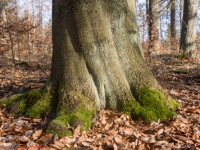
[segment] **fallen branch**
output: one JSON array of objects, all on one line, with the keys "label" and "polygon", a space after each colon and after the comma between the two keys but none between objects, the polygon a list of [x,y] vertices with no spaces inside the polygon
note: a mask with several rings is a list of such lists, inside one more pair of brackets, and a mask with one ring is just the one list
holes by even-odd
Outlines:
[{"label": "fallen branch", "polygon": [[190,74],[190,72],[186,70],[170,70],[172,71],[168,71],[170,72],[178,74]]},{"label": "fallen branch", "polygon": [[47,73],[40,64],[38,64],[38,68],[42,70],[45,74],[48,78],[48,74]]}]

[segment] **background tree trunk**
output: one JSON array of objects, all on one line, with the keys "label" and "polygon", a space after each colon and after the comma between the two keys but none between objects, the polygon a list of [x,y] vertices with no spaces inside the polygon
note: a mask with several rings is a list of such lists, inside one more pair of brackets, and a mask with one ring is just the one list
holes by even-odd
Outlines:
[{"label": "background tree trunk", "polygon": [[0,4],[0,21],[3,17],[3,13],[2,15],[4,5],[1,1]]},{"label": "background tree trunk", "polygon": [[[50,78],[53,85],[56,96],[54,102],[57,107],[56,119],[50,123],[49,130],[55,130],[62,124],[63,131],[67,128],[65,124],[69,123],[74,125],[83,124],[94,115],[96,110],[105,109],[124,111],[132,115],[130,111],[134,111],[134,115],[140,115],[144,119],[151,119],[153,110],[143,113],[143,109],[136,108],[136,106],[142,105],[145,100],[157,94],[157,98],[152,98],[152,105],[157,104],[156,99],[160,105],[155,109],[164,108],[174,108],[174,101],[168,97],[151,73],[142,56],[143,56],[138,31],[136,17],[136,9],[134,0],[80,0],[74,1],[53,0],[53,20],[52,24],[53,34],[53,52],[51,74]],[[165,119],[173,114],[168,110],[164,112],[160,111],[154,119],[160,118]],[[163,92],[164,96],[160,96],[161,92]],[[145,99],[141,97],[147,94]],[[157,92],[152,94],[155,89]],[[152,107],[146,107],[148,110]],[[151,90],[143,90],[145,89],[153,89]],[[76,118],[75,121],[71,118]]]},{"label": "background tree trunk", "polygon": [[176,39],[176,11],[175,7],[176,3],[176,0],[171,0],[171,37]]},{"label": "background tree trunk", "polygon": [[170,39],[171,41],[171,48],[174,52],[175,51],[175,47],[176,43],[175,45],[176,41],[175,42],[176,38],[176,11],[175,7],[176,3],[176,0],[171,0],[171,29],[170,27],[171,35],[170,37],[172,38]]},{"label": "background tree trunk", "polygon": [[158,9],[159,5],[158,4],[158,0],[149,0],[149,41],[150,41],[149,45],[149,49],[154,52],[157,52],[155,51],[159,50],[159,24],[158,20],[159,16],[158,13]]},{"label": "background tree trunk", "polygon": [[182,23],[181,38],[181,40],[180,47],[181,51],[184,55],[187,58],[192,57],[192,58],[196,57],[196,42],[195,44],[196,37],[196,33],[197,15],[199,1],[197,0],[184,0],[183,21],[182,19]]}]

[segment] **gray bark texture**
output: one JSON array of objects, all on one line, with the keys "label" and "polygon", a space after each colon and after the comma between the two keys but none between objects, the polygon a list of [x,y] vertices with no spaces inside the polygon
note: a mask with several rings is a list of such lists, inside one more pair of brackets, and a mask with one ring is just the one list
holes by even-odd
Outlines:
[{"label": "gray bark texture", "polygon": [[195,58],[196,56],[196,42],[195,44],[196,36],[196,31],[197,19],[197,15],[199,0],[184,0],[184,4],[183,17],[182,21],[181,38],[180,49],[182,53],[183,53],[186,58]]},{"label": "gray bark texture", "polygon": [[[127,103],[132,101],[132,105],[128,105],[130,108],[138,98],[141,97],[140,91],[147,87],[164,93],[164,91],[153,76],[146,63],[144,60],[137,26],[135,0],[61,0],[53,0],[53,18],[52,22],[53,40],[53,52],[51,74],[50,78],[55,88],[56,97],[55,100],[55,107],[57,110],[57,118],[50,124],[50,129],[54,130],[58,124],[64,120],[68,122],[73,119],[74,113],[81,112],[75,117],[79,118],[83,115],[83,111],[78,108],[82,107],[89,111],[104,109],[108,109],[121,111],[126,110],[128,111],[133,109],[123,108]],[[171,106],[171,100],[168,95],[156,97],[158,101],[165,97],[167,101],[164,101],[166,107]],[[155,95],[150,93],[151,97]],[[155,101],[153,97],[151,101]]]},{"label": "gray bark texture", "polygon": [[102,0],[97,0],[91,1],[87,0],[81,1],[77,0],[76,2],[68,0],[69,1],[55,0],[53,11],[53,39],[54,47],[51,74],[51,79],[61,82],[64,82],[66,91],[65,93],[70,93],[70,91],[82,92],[90,98],[95,100],[99,110],[100,109],[111,108],[116,109],[121,107],[117,104],[117,100],[126,99],[132,99],[136,94],[140,87],[147,85],[157,87],[157,82],[150,72],[142,56],[142,53],[137,25],[135,7],[135,2],[132,0],[114,0],[110,1]]}]

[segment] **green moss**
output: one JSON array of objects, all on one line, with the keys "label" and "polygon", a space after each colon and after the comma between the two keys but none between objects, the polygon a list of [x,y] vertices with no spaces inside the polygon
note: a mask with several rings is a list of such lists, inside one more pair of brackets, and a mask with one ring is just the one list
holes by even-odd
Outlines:
[{"label": "green moss", "polygon": [[178,59],[183,60],[186,58],[184,54],[185,53],[181,53],[178,57]]},{"label": "green moss", "polygon": [[27,99],[22,99],[20,102],[19,106],[19,110],[21,110],[18,112],[21,112],[26,109],[27,105]]},{"label": "green moss", "polygon": [[12,102],[22,101],[20,100],[26,99],[27,95],[28,94],[18,94],[14,95],[8,98],[4,99],[0,101],[0,106],[3,106],[5,103],[6,106],[10,106],[10,105],[14,103]]},{"label": "green moss", "polygon": [[64,92],[65,88],[65,84],[60,82],[59,85],[59,90],[60,92]]},{"label": "green moss", "polygon": [[72,136],[72,132],[68,129],[67,123],[66,125],[62,120],[55,119],[51,121],[46,131],[46,132],[54,134],[56,134],[60,137],[67,136],[65,135]]},{"label": "green moss", "polygon": [[[51,103],[52,95],[49,93],[44,93],[39,96],[40,97],[35,97],[35,99],[29,99],[28,97],[27,106],[28,107],[26,110],[26,108],[21,112],[26,116],[32,118],[39,118],[43,115],[48,114],[51,110],[51,106],[52,108]],[[31,107],[30,105],[31,103]]]},{"label": "green moss", "polygon": [[27,105],[30,106],[31,106],[39,100],[42,96],[40,91],[38,90],[32,90],[27,94],[27,98],[28,102]]},{"label": "green moss", "polygon": [[171,99],[171,104],[173,109],[171,110],[177,110],[180,105],[173,99]]},{"label": "green moss", "polygon": [[81,125],[81,129],[82,131],[87,130],[88,130],[92,122],[91,123],[91,118],[95,116],[95,112],[91,112],[87,110],[84,108],[79,108],[75,110],[69,114],[58,117],[57,119],[62,121],[66,124],[70,124],[71,126],[76,127],[79,125]]},{"label": "green moss", "polygon": [[178,103],[174,101],[176,100],[171,99],[168,101],[163,94],[159,91],[150,89],[151,88],[146,87],[141,90],[138,96],[138,100],[137,101],[133,100],[130,100],[124,103],[124,112],[130,115],[135,119],[142,118],[140,119],[147,120],[153,120],[157,121],[158,119],[165,120],[170,118],[177,114],[172,110],[176,110],[178,106]]},{"label": "green moss", "polygon": [[84,108],[78,108],[69,114],[63,115],[58,117],[52,121],[48,127],[47,132],[52,133],[56,133],[61,137],[68,135],[68,136],[72,135],[72,133],[67,127],[68,124],[73,127],[75,128],[76,127],[79,125],[81,126],[81,131],[83,131],[88,130],[91,125],[91,119],[94,115],[95,117],[95,111],[91,112],[87,110]]},{"label": "green moss", "polygon": [[32,91],[22,94],[15,95],[9,98],[5,99],[0,102],[0,105],[6,104],[8,110],[12,113],[17,114],[21,114],[31,118],[39,118],[51,111],[51,104],[52,94],[49,92],[42,93],[40,90],[30,90]]},{"label": "green moss", "polygon": [[[63,129],[66,136],[71,134],[67,127],[68,123],[71,127],[76,128],[79,124],[81,127],[81,131],[83,131],[88,130],[92,123],[91,118],[93,118],[96,114],[96,109],[94,101],[93,101],[82,95],[76,93],[77,96],[68,96],[72,98],[76,97],[67,104],[63,103],[62,105],[58,104],[59,108],[57,113],[57,117],[52,121],[48,127],[48,132],[51,131],[58,133],[61,135],[60,133],[63,133]],[[70,109],[71,106],[74,109]],[[75,93],[72,94],[75,95]]]}]

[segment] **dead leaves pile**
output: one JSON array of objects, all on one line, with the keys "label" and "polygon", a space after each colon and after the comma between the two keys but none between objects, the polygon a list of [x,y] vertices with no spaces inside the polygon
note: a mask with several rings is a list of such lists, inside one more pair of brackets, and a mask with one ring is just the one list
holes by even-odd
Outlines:
[{"label": "dead leaves pile", "polygon": [[45,147],[48,138],[50,140],[53,136],[54,135],[46,134],[45,136],[42,129],[46,123],[46,121],[45,120],[37,119],[31,119],[23,117],[16,118],[11,114],[7,113],[6,109],[4,109],[0,111],[0,149],[19,149],[24,147],[25,149],[28,147],[34,147],[39,146],[40,143],[44,145]]},{"label": "dead leaves pile", "polygon": [[86,147],[92,149],[112,149],[116,150],[121,149],[119,150],[134,149],[138,150],[149,149],[149,150],[156,149],[200,149],[200,122],[199,118],[184,118],[183,116],[179,115],[167,121],[160,121],[156,122],[148,121],[143,122],[143,121],[132,121],[128,115],[107,110],[103,110],[99,113],[98,120],[90,131],[82,133],[81,137],[78,137],[76,141],[73,146],[78,147],[78,146],[82,147]]},{"label": "dead leaves pile", "polygon": [[29,91],[32,89],[40,88],[44,84],[50,73],[49,67],[50,65],[43,65],[41,66],[45,68],[40,69],[42,68],[38,66],[37,61],[35,64],[34,62],[29,64],[25,63],[26,62],[18,63],[16,61],[16,65],[13,65],[12,61],[5,58],[6,59],[1,58],[0,63],[0,99],[2,99],[11,96],[15,94],[22,93]]},{"label": "dead leaves pile", "polygon": [[[191,149],[195,150],[200,149],[200,129],[199,108],[190,107],[185,110],[180,110],[180,111],[188,112],[185,116],[181,115],[178,115],[171,119],[166,121],[160,121],[156,122],[150,121],[134,121],[127,115],[123,113],[115,112],[108,110],[104,110],[100,111],[97,117],[97,121],[93,125],[89,131],[80,132],[80,126],[73,130],[69,125],[69,127],[73,132],[73,136],[66,136],[59,139],[57,135],[47,134],[42,130],[46,123],[45,120],[37,119],[31,119],[23,117],[16,118],[12,115],[7,113],[5,109],[0,111],[0,120],[1,124],[0,129],[0,149],[41,149],[58,150],[68,148],[77,149],[112,150],[130,150],[128,149],[144,150],[148,149],[150,150],[163,149],[167,150],[176,149]],[[197,115],[192,117],[191,113]]]},{"label": "dead leaves pile", "polygon": [[98,121],[94,125],[91,130],[87,132],[83,132],[80,137],[79,136],[73,146],[78,147],[83,147],[93,149],[104,150],[111,149],[116,150],[120,150],[124,149],[125,150],[130,149],[143,150],[150,149],[148,150],[157,149],[200,149],[200,122],[199,118],[193,119],[184,118],[183,116],[179,115],[167,121],[160,121],[156,122],[150,121],[133,121],[128,115],[107,110],[101,110],[98,116]]},{"label": "dead leaves pile", "polygon": [[[195,64],[192,62],[181,62],[172,58],[170,61],[161,63],[157,65],[155,63],[153,72],[164,88],[178,101],[181,106],[177,112],[178,115],[166,121],[162,121],[158,120],[157,122],[149,121],[134,121],[126,114],[105,110],[100,111],[95,122],[89,131],[80,132],[80,125],[75,129],[69,127],[73,132],[73,136],[67,136],[60,138],[56,135],[49,134],[45,133],[43,129],[46,127],[46,121],[39,119],[31,119],[23,117],[17,118],[10,114],[5,109],[0,111],[0,149],[27,149],[31,150],[36,149],[42,149],[57,150],[70,148],[74,150],[78,149],[80,150],[84,149],[105,150],[127,150],[131,149],[142,150],[157,150],[155,149],[172,150],[187,149],[196,150],[200,149],[200,81],[200,77],[199,73],[200,69],[199,62]],[[5,89],[3,83],[10,84],[6,82],[10,80],[5,77],[4,73],[8,74],[4,67],[0,69],[1,76],[0,77],[1,80],[0,97],[8,96],[9,95],[7,91],[2,91],[1,89]],[[185,69],[190,73],[188,74],[179,74],[169,71],[172,70],[178,70]],[[11,85],[16,85],[17,73],[16,71],[12,81],[16,81]],[[26,86],[22,84],[15,89],[20,89]],[[20,72],[26,77],[26,69]],[[28,78],[33,78],[29,76],[26,80],[27,83]],[[20,77],[19,80],[26,79]],[[39,75],[37,79],[39,82]],[[23,83],[20,80],[19,83]]]}]

